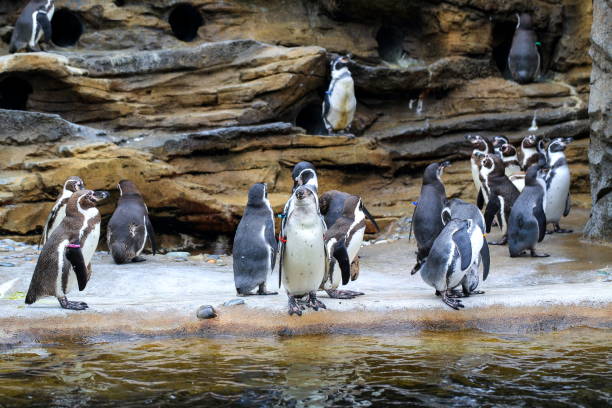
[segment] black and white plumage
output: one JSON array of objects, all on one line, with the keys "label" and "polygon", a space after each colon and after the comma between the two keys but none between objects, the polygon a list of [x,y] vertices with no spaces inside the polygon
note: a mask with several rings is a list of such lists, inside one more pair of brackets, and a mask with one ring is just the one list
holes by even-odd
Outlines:
[{"label": "black and white plumage", "polygon": [[132,181],[126,180],[121,180],[117,186],[120,193],[120,196],[115,210],[109,221],[107,231],[107,242],[109,250],[116,264],[121,264],[131,262],[140,262],[146,259],[140,256],[146,245],[147,241],[151,242],[152,251],[155,256],[157,247],[154,229],[149,217],[148,209],[140,192],[137,187]]},{"label": "black and white plumage", "polygon": [[533,29],[531,16],[526,13],[522,13],[516,16],[518,20],[516,30],[513,37],[512,43],[508,57],[508,67],[512,77],[517,83],[524,84],[532,82],[538,77],[540,69],[540,56],[536,45],[537,39],[536,33]]},{"label": "black and white plumage", "polygon": [[51,22],[55,9],[53,0],[32,0],[25,7],[15,24],[10,43],[9,53],[14,53],[25,49],[28,51],[39,51],[41,48],[39,43],[44,33],[46,43],[51,41]]},{"label": "black and white plumage", "polygon": [[306,161],[302,161],[297,163],[294,167],[292,171],[293,187],[293,192],[299,186],[307,184],[315,188],[315,190],[318,190],[318,180],[315,166],[311,163]]},{"label": "black and white plumage", "polygon": [[493,137],[492,146],[493,144],[494,151],[496,154],[501,155],[501,147],[504,145],[509,143],[509,142],[508,138],[502,135],[498,135]]},{"label": "black and white plumage", "polygon": [[545,182],[543,172],[538,165],[533,165],[528,169],[525,181],[525,187],[515,202],[512,208],[508,224],[508,245],[510,256],[515,257],[519,256],[529,249],[532,257],[549,256],[546,254],[539,255],[535,250],[536,243],[543,241],[546,231],[546,216],[544,211],[547,199]]},{"label": "black and white plumage", "polygon": [[452,298],[449,291],[460,284],[468,272],[477,265],[482,257],[485,268],[484,274],[488,276],[489,254],[487,245],[480,228],[470,219],[451,219],[436,238],[429,254],[419,269],[422,279],[429,285],[435,288],[436,294],[440,295],[444,303],[455,310],[459,310],[463,305],[459,299]]},{"label": "black and white plumage", "polygon": [[266,281],[272,273],[275,264],[277,249],[274,226],[274,215],[268,199],[267,187],[266,183],[256,183],[250,189],[248,195],[248,201],[241,220],[237,228],[233,245],[233,267],[235,287],[238,295],[250,295],[253,290],[257,288],[256,294],[261,295],[275,294],[278,292],[266,292]]},{"label": "black and white plumage", "polygon": [[565,152],[566,146],[574,140],[571,138],[556,138],[549,143],[546,151],[548,164],[550,169],[546,176],[546,197],[547,197],[545,209],[547,223],[552,223],[554,228],[552,232],[559,233],[569,233],[573,230],[562,229],[559,224],[561,217],[566,217],[569,213],[571,208],[570,191],[571,176],[569,167],[566,159]]},{"label": "black and white plumage", "polygon": [[58,300],[62,308],[77,310],[82,310],[88,307],[85,302],[69,302],[65,296],[78,284],[78,288],[82,291],[90,278],[92,271],[90,263],[98,243],[100,230],[100,214],[96,207],[98,203],[108,197],[108,193],[101,191],[79,190],[70,197],[66,209],[66,215],[59,226],[52,233],[42,249],[36,265],[25,301],[26,304],[32,304],[42,297],[55,296]]},{"label": "black and white plumage", "polygon": [[76,176],[71,176],[64,183],[62,191],[54,204],[45,224],[41,238],[40,245],[44,245],[51,234],[61,223],[66,213],[66,206],[70,197],[71,197],[74,192],[81,190],[85,188],[82,179]]},{"label": "black and white plumage", "polygon": [[416,266],[412,269],[412,274],[415,274],[421,262],[427,257],[435,239],[444,226],[442,222],[441,216],[446,200],[445,188],[441,180],[444,168],[450,165],[449,161],[438,163],[431,163],[425,170],[419,199],[412,220],[412,227],[417,243],[417,253]]},{"label": "black and white plumage", "polygon": [[356,109],[356,101],[354,89],[354,82],[351,73],[348,68],[350,60],[348,56],[341,56],[331,61],[331,81],[323,102],[322,111],[323,121],[329,134],[342,133],[349,133],[351,125]]},{"label": "black and white plumage", "polygon": [[521,143],[520,149],[518,152],[518,158],[522,170],[526,172],[531,165],[537,164],[542,167],[546,165],[546,159],[545,152],[542,150],[544,141],[534,134],[530,134],[523,139]]},{"label": "black and white plumage", "polygon": [[524,180],[525,176],[524,172],[522,172],[518,158],[518,154],[516,149],[512,144],[507,143],[500,147],[500,155],[504,163],[505,167],[505,174],[512,182],[517,188],[520,192],[524,187]]},{"label": "black and white plumage", "polygon": [[486,155],[494,152],[494,147],[490,140],[480,135],[466,135],[465,137],[467,141],[469,141],[473,149],[470,162],[471,162],[471,172],[477,195],[477,206],[481,209],[488,203],[488,197],[486,192],[482,187],[482,181],[480,175],[480,171],[482,158]]}]

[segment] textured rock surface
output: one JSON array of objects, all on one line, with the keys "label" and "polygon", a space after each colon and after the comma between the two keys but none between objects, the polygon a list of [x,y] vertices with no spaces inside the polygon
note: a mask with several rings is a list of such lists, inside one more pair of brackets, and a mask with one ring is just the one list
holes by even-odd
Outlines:
[{"label": "textured rock surface", "polygon": [[592,31],[592,44],[590,52],[593,60],[593,67],[591,79],[591,91],[589,103],[589,113],[591,120],[591,144],[589,150],[589,158],[591,165],[591,188],[593,204],[592,215],[585,229],[585,235],[591,239],[612,241],[612,27],[612,7],[608,1],[596,0],[594,4],[594,25]]},{"label": "textured rock surface", "polygon": [[[232,232],[240,217],[250,183],[268,181],[275,210],[280,210],[291,189],[289,170],[298,160],[310,160],[319,168],[321,189],[340,189],[362,195],[381,225],[412,212],[411,202],[418,197],[421,169],[432,160],[451,159],[457,163],[444,175],[449,195],[473,199],[475,194],[469,174],[469,147],[464,144],[465,133],[504,134],[519,142],[537,113],[540,135],[582,138],[568,152],[572,167],[574,203],[588,207],[587,139],[589,132],[587,105],[591,61],[587,53],[592,3],[582,0],[492,2],[483,0],[450,2],[336,1],[285,2],[278,0],[231,1],[194,0],[186,10],[170,0],[113,2],[104,0],[56,0],[57,9],[64,11],[54,18],[55,42],[66,45],[75,33],[83,32],[72,46],[50,46],[50,52],[0,56],[0,107],[22,107],[31,112],[0,111],[0,234],[35,239],[64,178],[78,173],[90,188],[113,190],[119,178],[131,178],[140,186],[159,233],[197,235],[209,232]],[[328,80],[328,59],[340,52],[354,53],[353,71],[359,103],[353,129],[356,139],[321,136],[320,105]],[[533,10],[534,22],[542,47],[544,74],[540,82],[521,87],[505,78],[505,57],[514,30],[516,10]],[[0,39],[7,43],[14,22],[25,0],[0,3]],[[193,18],[199,15],[203,24],[194,28],[192,41],[181,41]],[[106,218],[113,209],[113,199],[101,209]]]}]

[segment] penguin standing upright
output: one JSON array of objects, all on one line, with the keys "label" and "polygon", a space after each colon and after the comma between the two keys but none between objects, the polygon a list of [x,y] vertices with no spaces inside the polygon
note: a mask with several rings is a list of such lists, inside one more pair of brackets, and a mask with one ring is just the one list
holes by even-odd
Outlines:
[{"label": "penguin standing upright", "polygon": [[521,172],[521,167],[518,158],[517,150],[512,144],[507,143],[500,146],[500,156],[501,156],[505,166],[505,172],[506,176],[510,177],[517,174]]},{"label": "penguin standing upright", "polygon": [[[301,315],[305,305],[316,310],[327,307],[317,299],[316,293],[324,279],[326,272],[328,258],[324,238],[326,228],[325,223],[319,212],[319,205],[316,190],[311,186],[306,184],[298,187],[290,199],[293,203],[287,206],[290,210],[284,217],[280,240],[279,279],[287,291],[289,307],[289,315],[295,314]],[[299,303],[297,298],[302,298],[307,295],[307,300]]]},{"label": "penguin standing upright", "polygon": [[473,148],[471,159],[471,167],[472,177],[476,188],[477,196],[477,202],[478,208],[482,209],[488,201],[488,196],[487,198],[486,193],[482,188],[482,182],[480,178],[480,170],[482,157],[487,154],[492,153],[494,150],[493,144],[487,139],[479,135],[466,135],[465,138],[472,144]]},{"label": "penguin standing upright", "polygon": [[504,245],[507,241],[507,230],[508,220],[513,203],[519,195],[519,191],[505,174],[505,167],[502,160],[499,156],[492,154],[488,154],[482,161],[481,175],[484,181],[483,188],[489,194],[489,200],[484,215],[486,227],[486,233],[490,232],[493,221],[496,215],[502,231],[503,237],[500,241],[489,243],[492,245]]},{"label": "penguin standing upright", "polygon": [[533,29],[531,16],[526,13],[522,13],[516,16],[518,20],[516,30],[513,37],[512,43],[508,57],[508,67],[514,81],[523,84],[533,82],[539,74],[540,66],[540,56],[536,45],[537,37]]},{"label": "penguin standing upright", "polygon": [[557,138],[550,142],[547,148],[547,161],[550,169],[546,176],[546,202],[545,211],[547,223],[552,223],[554,228],[551,232],[560,233],[569,233],[573,230],[561,229],[559,224],[561,217],[569,214],[571,206],[570,195],[570,184],[571,180],[570,171],[564,152],[567,145],[574,140],[571,138]]},{"label": "penguin standing upright", "polygon": [[51,234],[61,223],[61,222],[65,216],[67,202],[74,192],[84,189],[84,184],[81,178],[74,176],[70,176],[65,182],[62,191],[56,201],[47,219],[41,236],[40,245],[44,245]]},{"label": "penguin standing upright", "polygon": [[519,256],[526,250],[530,250],[532,257],[547,257],[547,254],[538,254],[535,250],[535,245],[543,240],[546,232],[546,216],[544,210],[546,206],[546,187],[544,177],[538,165],[532,165],[527,172],[525,182],[525,187],[513,205],[508,223],[508,245],[510,256],[515,257]]},{"label": "penguin standing upright", "polygon": [[444,227],[433,243],[429,254],[418,270],[421,274],[422,279],[429,285],[436,289],[436,294],[440,296],[445,304],[456,310],[464,307],[460,300],[452,297],[451,289],[459,285],[465,277],[467,272],[477,266],[481,257],[485,266],[484,276],[488,275],[489,255],[488,248],[481,230],[472,220],[452,219]]},{"label": "penguin standing upright", "polygon": [[117,264],[121,264],[129,262],[141,262],[146,260],[140,256],[148,240],[151,242],[153,256],[157,251],[155,233],[148,214],[148,209],[141,194],[135,184],[128,180],[121,180],[117,187],[120,192],[120,196],[115,210],[109,221],[107,231],[107,242],[109,250],[114,260]]},{"label": "penguin standing upright", "polygon": [[92,271],[90,262],[99,240],[100,224],[100,214],[96,207],[98,203],[108,197],[108,193],[101,191],[79,190],[70,197],[66,209],[66,215],[61,223],[50,236],[43,248],[37,262],[25,300],[25,304],[32,304],[40,298],[47,296],[55,296],[63,309],[83,310],[89,306],[83,302],[71,302],[67,300],[66,295],[77,282],[79,290],[83,291],[91,275]]},{"label": "penguin standing upright", "polygon": [[348,68],[348,64],[350,60],[348,56],[341,56],[331,61],[331,81],[323,102],[322,111],[324,124],[329,134],[340,133],[348,133],[356,110],[356,101],[354,89],[354,82],[351,74]]},{"label": "penguin standing upright", "polygon": [[493,141],[492,143],[494,150],[495,154],[501,155],[501,147],[504,145],[509,143],[509,142],[508,138],[502,135],[498,135],[493,137]]},{"label": "penguin standing upright", "polygon": [[543,167],[546,163],[546,158],[543,152],[540,151],[542,147],[542,142],[536,135],[530,134],[523,139],[521,143],[520,149],[518,153],[519,162],[522,170],[525,171],[534,164],[537,164]]},{"label": "penguin standing upright", "polygon": [[258,288],[257,295],[264,295],[277,294],[277,292],[266,292],[266,280],[272,273],[275,263],[277,247],[275,236],[273,212],[268,200],[267,185],[263,183],[256,183],[249,189],[248,200],[244,213],[236,231],[233,246],[233,267],[235,287],[238,295],[250,295],[253,289]]},{"label": "penguin standing upright", "polygon": [[39,43],[43,34],[47,43],[51,41],[51,22],[55,9],[53,0],[31,0],[24,9],[17,20],[10,40],[9,53],[13,53],[25,49],[29,51],[37,51],[42,50]]},{"label": "penguin standing upright", "polygon": [[450,165],[450,162],[446,161],[439,163],[432,163],[426,169],[423,176],[422,186],[419,199],[412,220],[412,225],[417,244],[417,255],[416,264],[411,273],[415,274],[419,266],[428,255],[434,241],[444,226],[442,222],[441,215],[446,199],[445,189],[441,179],[444,168]]}]

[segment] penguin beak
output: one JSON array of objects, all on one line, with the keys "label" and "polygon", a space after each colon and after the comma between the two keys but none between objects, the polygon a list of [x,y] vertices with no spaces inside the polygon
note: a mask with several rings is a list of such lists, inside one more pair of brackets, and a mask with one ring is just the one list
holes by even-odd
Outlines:
[{"label": "penguin beak", "polygon": [[568,137],[564,139],[564,142],[567,144],[571,143],[575,140],[571,137]]},{"label": "penguin beak", "polygon": [[97,190],[98,191],[94,191],[93,196],[96,202],[99,202],[105,200],[110,196],[108,192],[107,191]]}]

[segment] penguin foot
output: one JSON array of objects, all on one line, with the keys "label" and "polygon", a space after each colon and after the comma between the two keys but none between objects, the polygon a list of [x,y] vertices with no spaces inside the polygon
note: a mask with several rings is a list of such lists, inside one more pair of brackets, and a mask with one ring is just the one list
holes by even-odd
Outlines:
[{"label": "penguin foot", "polygon": [[491,245],[506,245],[507,243],[507,237],[504,236],[501,240],[497,241],[489,241],[488,244]]},{"label": "penguin foot", "polygon": [[58,300],[62,308],[70,310],[84,310],[88,308],[88,305],[84,302],[68,301],[66,297],[61,297],[63,298],[58,298]]},{"label": "penguin foot", "polygon": [[466,293],[462,290],[453,289],[451,290],[447,290],[446,295],[448,298],[455,299],[464,297],[468,297],[470,296],[470,292]]},{"label": "penguin foot", "polygon": [[562,229],[557,223],[555,226],[554,224],[554,228],[553,232],[556,233],[572,233],[573,231],[574,230],[566,229]]},{"label": "penguin foot", "polygon": [[326,309],[326,305],[319,300],[318,300],[316,296],[316,291],[315,293],[314,291],[309,293],[308,302],[307,300],[306,306],[311,308],[316,311],[320,310],[319,309],[319,308]]},{"label": "penguin foot", "polygon": [[534,250],[532,248],[531,253],[531,257],[548,257],[551,255],[543,253],[542,254],[538,253]]},{"label": "penguin foot", "polygon": [[137,256],[133,258],[132,258],[131,262],[142,262],[146,261],[146,258],[145,258],[141,256]]},{"label": "penguin foot", "polygon": [[456,299],[450,298],[447,296],[446,292],[442,292],[442,301],[447,305],[455,310],[459,310],[464,307],[460,300]]},{"label": "penguin foot", "polygon": [[277,292],[269,292],[266,290],[266,286],[265,283],[261,285],[260,284],[257,293],[257,295],[276,295],[279,293]]},{"label": "penguin foot", "polygon": [[366,293],[347,290],[325,290],[328,295],[330,298],[343,299],[352,299],[356,297],[357,296],[363,295]]},{"label": "penguin foot", "polygon": [[485,292],[480,290],[475,290],[473,291],[472,291],[469,293],[470,295],[485,294]]},{"label": "penguin foot", "polygon": [[296,314],[299,316],[303,315],[302,314],[303,307],[300,306],[297,301],[295,297],[291,296],[289,296],[288,302],[289,308],[288,312],[290,316],[294,314]]}]

